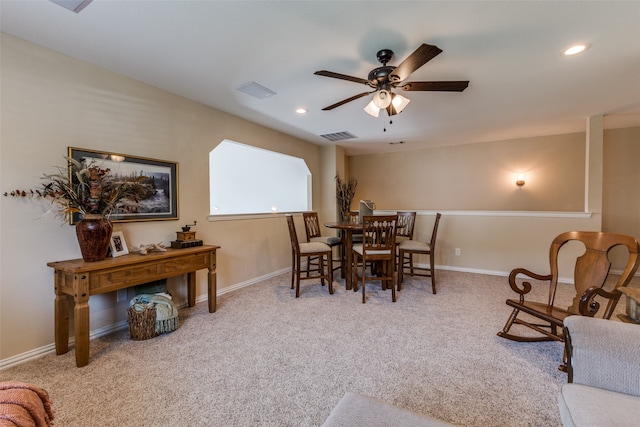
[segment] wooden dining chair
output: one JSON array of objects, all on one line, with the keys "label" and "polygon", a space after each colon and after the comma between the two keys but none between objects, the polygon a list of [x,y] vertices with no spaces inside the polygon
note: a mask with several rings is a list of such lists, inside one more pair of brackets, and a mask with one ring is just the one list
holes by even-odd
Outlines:
[{"label": "wooden dining chair", "polygon": [[[395,246],[396,230],[398,215],[386,215],[384,216],[364,216],[363,221],[363,242],[353,246],[353,264],[352,269],[354,277],[353,286],[354,291],[358,291],[358,281],[361,281],[362,289],[362,302],[366,303],[365,290],[366,281],[380,280],[384,290],[391,288],[392,302],[396,302],[396,291],[394,282],[395,262]],[[380,263],[380,268],[372,269],[376,274],[367,275],[367,265],[373,263]],[[361,265],[361,275],[357,266]]]},{"label": "wooden dining chair", "polygon": [[415,211],[410,212],[406,211],[397,211],[398,218],[396,238],[396,269],[399,273],[399,250],[398,252],[399,245],[402,241],[409,240],[413,239],[414,227],[416,215]]},{"label": "wooden dining chair", "polygon": [[415,219],[416,217],[416,211],[397,211],[398,218],[397,229],[396,241],[396,245],[405,240],[409,240],[413,239]]},{"label": "wooden dining chair", "polygon": [[[343,212],[343,221],[347,222],[358,223],[360,220],[359,212],[357,211],[347,211]],[[362,233],[358,233],[354,232],[353,234],[352,232],[352,242],[357,243],[361,243],[362,241]]]},{"label": "wooden dining chair", "polygon": [[[436,295],[435,264],[435,258],[436,240],[441,214],[437,213],[432,231],[431,238],[428,243],[410,239],[402,241],[398,244],[398,290],[400,290],[404,279],[404,270],[408,269],[411,276],[431,277],[432,292]],[[414,255],[425,255],[429,257],[429,263],[428,267],[416,265],[413,258]]]},{"label": "wooden dining chair", "polygon": [[[333,248],[338,247],[338,258],[333,258],[334,265],[341,262],[341,238],[334,236],[322,236],[321,230],[317,212],[303,212],[303,217],[305,228],[307,242],[319,242],[324,243]],[[307,263],[307,273],[311,265],[317,263],[317,258],[314,258],[312,262]],[[333,268],[334,271],[341,268],[341,264],[339,264]]]},{"label": "wooden dining chair", "polygon": [[[324,287],[326,279],[328,282],[329,293],[333,295],[333,279],[332,256],[332,248],[323,242],[299,242],[296,231],[294,220],[292,215],[286,215],[290,238],[292,251],[292,266],[291,289],[293,289],[295,281],[296,295],[297,299],[300,294],[300,280],[319,279]],[[316,274],[302,270],[302,258],[306,258],[307,265],[310,263],[311,258],[318,258]],[[327,269],[325,274],[325,261],[327,265]]]}]

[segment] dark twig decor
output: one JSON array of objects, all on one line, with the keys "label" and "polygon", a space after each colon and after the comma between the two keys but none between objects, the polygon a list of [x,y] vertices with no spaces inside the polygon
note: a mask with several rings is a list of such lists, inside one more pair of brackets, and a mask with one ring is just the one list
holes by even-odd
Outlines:
[{"label": "dark twig decor", "polygon": [[336,182],[336,196],[338,204],[340,217],[342,218],[343,212],[350,210],[353,199],[355,195],[355,190],[357,186],[357,180],[354,178],[350,178],[348,182],[342,180],[338,174],[335,178]]}]

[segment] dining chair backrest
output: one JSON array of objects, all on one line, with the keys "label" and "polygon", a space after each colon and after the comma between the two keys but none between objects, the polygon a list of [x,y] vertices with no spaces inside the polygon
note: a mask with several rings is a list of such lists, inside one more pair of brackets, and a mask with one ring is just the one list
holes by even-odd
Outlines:
[{"label": "dining chair backrest", "polygon": [[413,239],[414,228],[416,213],[415,211],[411,212],[398,212],[397,233],[397,237],[403,237],[409,239]]},{"label": "dining chair backrest", "polygon": [[434,250],[436,242],[436,238],[440,219],[442,215],[439,213],[437,213],[432,231],[432,234],[430,242],[431,251],[435,251]]},{"label": "dining chair backrest", "polygon": [[384,216],[364,216],[363,221],[363,250],[365,253],[373,251],[382,253],[394,249],[396,236],[398,215],[386,215]]},{"label": "dining chair backrest", "polygon": [[359,212],[355,211],[344,211],[343,214],[343,221],[348,222],[355,223],[360,223]]},{"label": "dining chair backrest", "polygon": [[303,212],[303,220],[304,220],[307,242],[310,242],[312,238],[321,237],[321,233],[318,216],[317,212]]},{"label": "dining chair backrest", "polygon": [[286,215],[291,244],[293,253],[295,254],[299,254],[300,250],[299,243],[296,231],[295,226],[294,220],[292,215]]}]

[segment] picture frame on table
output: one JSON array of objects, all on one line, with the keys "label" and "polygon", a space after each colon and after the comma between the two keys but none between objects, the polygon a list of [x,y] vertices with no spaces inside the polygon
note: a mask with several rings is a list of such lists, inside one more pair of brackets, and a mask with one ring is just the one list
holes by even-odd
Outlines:
[{"label": "picture frame on table", "polygon": [[129,252],[126,241],[124,235],[122,231],[114,231],[111,236],[110,241],[110,245],[111,253],[114,258],[119,256],[128,254]]},{"label": "picture frame on table", "polygon": [[[170,161],[134,156],[125,154],[70,147],[68,147],[68,157],[80,161],[90,162],[95,161],[101,168],[108,169],[116,177],[145,176],[143,183],[149,187],[149,195],[140,201],[127,200],[119,204],[115,210],[107,218],[112,222],[124,222],[166,220],[178,220],[178,163]],[[80,218],[80,214],[74,214],[71,220],[71,224],[75,224]]]}]

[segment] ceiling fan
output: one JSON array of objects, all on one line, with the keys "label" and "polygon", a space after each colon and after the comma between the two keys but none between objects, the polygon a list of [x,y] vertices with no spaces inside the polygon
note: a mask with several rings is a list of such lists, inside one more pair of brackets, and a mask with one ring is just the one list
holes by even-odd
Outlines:
[{"label": "ceiling fan", "polygon": [[435,45],[423,44],[397,66],[388,66],[387,64],[392,58],[394,54],[391,49],[384,49],[377,52],[377,59],[383,66],[374,69],[369,73],[367,79],[359,78],[324,70],[317,71],[313,74],[317,75],[345,80],[366,85],[375,90],[358,94],[321,109],[324,111],[331,110],[362,97],[375,93],[370,103],[365,108],[365,112],[377,118],[381,109],[386,110],[389,116],[400,113],[410,101],[402,95],[392,92],[392,89],[400,89],[404,91],[441,91],[462,92],[468,87],[469,81],[447,81],[409,82],[405,81],[412,73],[443,51]]}]

